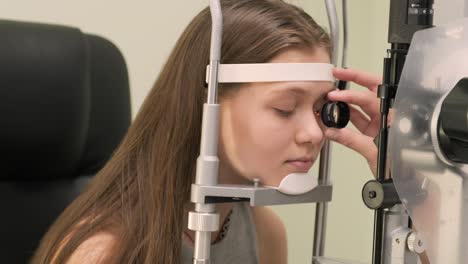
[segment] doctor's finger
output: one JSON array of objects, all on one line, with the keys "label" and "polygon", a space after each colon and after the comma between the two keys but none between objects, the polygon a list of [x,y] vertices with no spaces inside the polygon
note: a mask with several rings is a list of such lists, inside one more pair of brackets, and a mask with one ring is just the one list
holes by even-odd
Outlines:
[{"label": "doctor's finger", "polygon": [[373,174],[376,175],[377,161],[377,156],[378,152],[377,148],[373,142],[373,138],[369,137],[346,128],[342,129],[329,128],[325,130],[325,136],[329,139],[345,146],[357,152],[363,156],[367,161],[371,169]]},{"label": "doctor's finger", "polygon": [[367,132],[371,121],[368,116],[367,116],[361,111],[356,107],[352,105],[349,105],[350,115],[350,120],[355,127],[362,133],[368,136],[372,136],[371,135],[367,135]]},{"label": "doctor's finger", "polygon": [[344,90],[340,91],[336,90],[328,93],[328,99],[332,101],[341,101],[346,103],[351,104],[357,105],[363,109],[364,111],[371,119],[376,116],[380,114],[380,101],[373,92],[367,91]]},{"label": "doctor's finger", "polygon": [[377,92],[377,86],[381,84],[382,84],[382,78],[379,76],[362,71],[354,69],[348,69],[336,68],[332,70],[334,75],[338,80],[350,81],[362,86],[366,87],[370,90],[375,93]]}]

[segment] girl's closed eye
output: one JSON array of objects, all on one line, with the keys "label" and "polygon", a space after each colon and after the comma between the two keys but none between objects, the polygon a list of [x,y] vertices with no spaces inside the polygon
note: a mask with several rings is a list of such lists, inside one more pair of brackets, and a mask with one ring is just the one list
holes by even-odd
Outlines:
[{"label": "girl's closed eye", "polygon": [[274,100],[276,101],[270,103],[269,105],[270,109],[273,109],[274,113],[279,116],[284,118],[292,116],[296,110],[298,106],[298,102],[293,98],[281,98],[281,100]]},{"label": "girl's closed eye", "polygon": [[278,114],[282,117],[288,117],[290,116],[294,113],[294,109],[290,110],[292,109],[275,108],[273,108],[276,112]]}]

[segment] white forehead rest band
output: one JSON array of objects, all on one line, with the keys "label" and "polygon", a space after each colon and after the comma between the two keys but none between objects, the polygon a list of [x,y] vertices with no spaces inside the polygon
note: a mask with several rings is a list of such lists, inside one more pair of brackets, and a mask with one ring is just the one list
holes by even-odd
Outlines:
[{"label": "white forehead rest band", "polygon": [[[258,64],[220,64],[218,70],[218,83],[237,83],[260,82],[275,82],[298,81],[325,81],[334,82],[335,80],[332,73],[333,65],[325,63],[262,63]],[[208,83],[210,74],[209,65],[207,67],[206,82]]]}]

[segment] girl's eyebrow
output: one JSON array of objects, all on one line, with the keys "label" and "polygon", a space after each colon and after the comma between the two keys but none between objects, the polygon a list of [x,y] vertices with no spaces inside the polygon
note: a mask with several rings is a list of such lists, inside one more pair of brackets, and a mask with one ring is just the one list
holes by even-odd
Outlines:
[{"label": "girl's eyebrow", "polygon": [[306,94],[308,92],[304,89],[299,87],[281,87],[283,88],[275,89],[270,90],[270,93],[278,94],[279,93],[293,93],[297,95],[302,95],[302,96]]}]

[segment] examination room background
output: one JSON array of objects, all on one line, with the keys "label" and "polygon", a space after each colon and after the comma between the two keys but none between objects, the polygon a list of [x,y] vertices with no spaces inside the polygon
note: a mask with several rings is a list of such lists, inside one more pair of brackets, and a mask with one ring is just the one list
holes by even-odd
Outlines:
[{"label": "examination room background", "polygon": [[[106,37],[115,43],[123,53],[129,70],[133,116],[137,112],[177,39],[190,20],[204,7],[208,5],[208,0],[143,0],[139,1],[91,0],[71,1],[49,0],[36,1],[32,0],[1,0],[0,19],[8,19],[68,25],[80,28],[84,32],[93,33]],[[334,188],[332,201],[329,206],[325,252],[327,256],[370,262],[372,250],[373,212],[365,207],[361,199],[361,188],[372,176],[364,159],[349,149],[333,144],[331,170],[331,177]],[[348,66],[381,75],[383,58],[386,54],[389,4],[389,0],[348,0],[349,33]],[[284,221],[288,233],[289,263],[311,263],[315,205],[292,205],[272,207]],[[290,0],[290,2],[300,5],[322,25],[328,29],[328,23],[323,0]],[[435,23],[441,23],[449,19],[451,12],[461,12],[457,10],[438,9],[437,0]],[[318,161],[312,170],[317,171]],[[362,89],[353,85],[351,89]],[[341,1],[337,1],[340,9]]]}]

